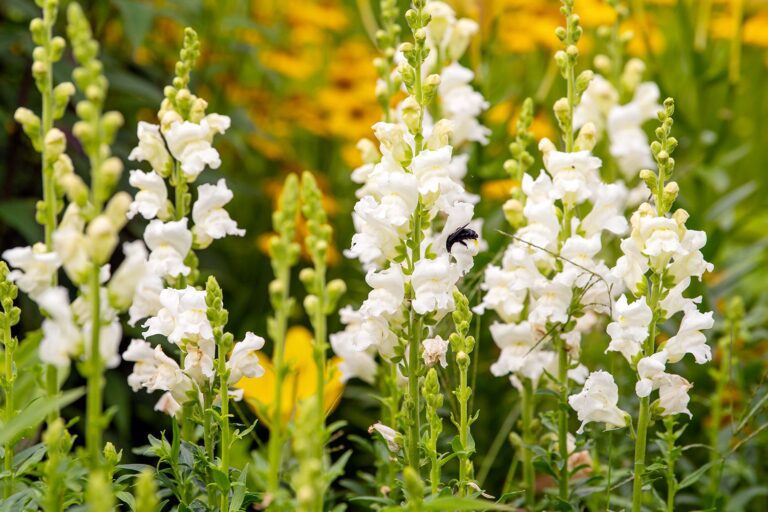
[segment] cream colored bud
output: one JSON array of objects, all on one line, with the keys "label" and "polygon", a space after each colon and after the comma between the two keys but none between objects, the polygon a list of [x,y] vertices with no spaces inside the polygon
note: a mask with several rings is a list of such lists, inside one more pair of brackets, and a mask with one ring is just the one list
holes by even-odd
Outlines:
[{"label": "cream colored bud", "polygon": [[118,181],[123,170],[123,163],[119,158],[115,157],[110,157],[103,162],[100,168],[100,171],[104,177],[108,180],[109,183],[115,183]]},{"label": "cream colored bud", "polygon": [[590,122],[584,125],[579,132],[576,141],[576,146],[577,150],[584,151],[584,150],[591,151],[595,147],[597,140],[597,131],[595,125]]},{"label": "cream colored bud", "polygon": [[110,219],[104,213],[95,218],[89,223],[86,231],[87,239],[88,251],[94,263],[100,266],[108,262],[118,242],[118,236]]},{"label": "cream colored bud", "polygon": [[121,191],[114,195],[107,204],[104,214],[112,224],[114,231],[119,231],[127,222],[127,213],[132,200],[131,195],[125,191]]},{"label": "cream colored bud", "polygon": [[417,101],[412,96],[408,96],[401,104],[401,113],[403,121],[408,128],[410,132],[415,133],[419,130],[421,115],[421,108]]},{"label": "cream colored bud", "polygon": [[72,162],[68,155],[62,153],[53,165],[54,175],[58,181],[60,179],[66,175],[74,173],[74,167]]},{"label": "cream colored bud", "polygon": [[360,153],[363,162],[369,164],[376,163],[380,160],[381,156],[376,146],[370,139],[365,138],[359,140],[356,147]]},{"label": "cream colored bud", "polygon": [[517,228],[524,225],[525,219],[523,213],[524,206],[522,202],[516,199],[509,199],[504,204],[502,209],[506,220],[512,226]]},{"label": "cream colored bud", "polygon": [[431,150],[435,150],[450,144],[454,129],[454,121],[447,119],[442,119],[435,124],[427,141],[427,148]]},{"label": "cream colored bud", "polygon": [[57,128],[53,128],[45,135],[44,142],[44,151],[47,157],[51,160],[56,160],[66,149],[66,137],[64,133]]},{"label": "cream colored bud", "polygon": [[612,63],[611,59],[607,56],[603,54],[598,54],[600,55],[596,55],[593,61],[593,65],[598,72],[604,75],[608,75],[610,72],[612,67]]},{"label": "cream colored bud", "polygon": [[83,180],[77,174],[71,173],[62,175],[58,181],[59,185],[63,188],[66,195],[70,202],[77,204],[81,208],[85,207],[88,201],[89,190]]}]

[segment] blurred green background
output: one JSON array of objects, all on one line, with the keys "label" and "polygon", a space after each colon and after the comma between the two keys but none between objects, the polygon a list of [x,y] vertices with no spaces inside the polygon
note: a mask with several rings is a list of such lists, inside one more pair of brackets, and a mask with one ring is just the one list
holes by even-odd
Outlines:
[{"label": "blurred green background", "polygon": [[[351,210],[356,198],[349,174],[360,162],[354,145],[381,116],[374,94],[376,75],[371,61],[377,54],[371,38],[378,20],[378,2],[370,0],[180,0],[174,1],[102,0],[83,2],[99,41],[110,87],[107,107],[122,112],[126,119],[113,152],[132,168],[126,157],[136,142],[135,130],[138,120],[154,121],[164,85],[170,80],[185,25],[199,32],[203,53],[191,84],[198,95],[210,101],[209,111],[232,116],[233,128],[217,140],[223,161],[220,170],[204,172],[203,182],[225,177],[236,195],[229,211],[248,235],[218,242],[200,254],[202,272],[214,272],[223,286],[233,333],[264,332],[269,309],[266,288],[272,277],[265,251],[271,227],[270,214],[285,175],[307,169],[316,173],[327,196],[326,205],[335,229],[330,275],[344,278],[350,289],[345,302],[358,305],[367,292],[360,266],[341,255],[352,237]],[[675,135],[678,139],[676,176],[682,190],[677,204],[692,214],[688,226],[709,233],[705,256],[717,268],[698,290],[719,318],[726,301],[737,294],[745,299],[748,311],[745,332],[737,335],[733,356],[738,365],[731,387],[734,410],[743,410],[755,396],[764,394],[768,293],[768,0],[631,0],[632,15],[620,30],[635,33],[627,51],[647,61],[647,77],[677,101]],[[550,105],[564,93],[551,56],[558,44],[552,30],[561,22],[556,0],[454,0],[457,13],[476,19],[482,28],[465,60],[476,73],[476,84],[492,105],[482,121],[493,130],[490,144],[473,148],[467,186],[484,198],[476,213],[485,218],[489,250],[476,261],[480,269],[506,242],[495,230],[505,226],[500,210],[507,188],[502,167],[522,99],[532,95],[538,108],[534,128],[537,137],[556,135]],[[0,4],[0,182],[0,245],[2,249],[41,240],[41,229],[34,222],[34,203],[41,195],[38,157],[12,116],[18,105],[39,110],[39,98],[30,72],[32,44],[27,25],[38,12],[32,0],[6,0]],[[479,455],[478,472],[495,491],[504,477],[512,453],[505,436],[513,424],[518,398],[506,380],[491,378],[488,368],[498,352],[482,328],[474,399],[481,416],[474,429]],[[108,437],[119,446],[140,446],[162,424],[147,395],[131,393],[124,379],[131,369],[125,365],[108,376],[107,404],[118,406]],[[613,11],[601,0],[576,0],[587,35],[582,44],[582,68],[605,48],[597,27],[614,23]],[[350,421],[349,431],[360,434],[377,419],[377,406],[369,387],[352,381],[336,414]],[[685,435],[696,440],[707,420],[706,396],[712,384],[705,368],[691,365],[686,374],[695,384],[693,411],[696,420]],[[744,456],[743,469],[752,480],[767,474],[759,461],[768,454],[764,442]],[[606,341],[597,337],[585,341],[585,359],[601,354]],[[74,62],[67,57],[56,68],[56,82],[68,80]],[[23,301],[27,329],[40,325],[33,304]],[[126,241],[140,236],[144,226],[134,221],[124,234]],[[82,152],[68,131],[70,155],[82,165]],[[687,453],[681,465],[695,468],[699,454]],[[363,454],[352,460],[353,468],[368,462]],[[74,112],[68,113],[60,127],[70,127]],[[307,323],[299,311],[292,323]],[[80,413],[77,405],[66,412],[73,417]],[[129,191],[126,171],[121,188]],[[499,454],[482,459],[494,447]],[[333,317],[332,331],[340,326]]]}]

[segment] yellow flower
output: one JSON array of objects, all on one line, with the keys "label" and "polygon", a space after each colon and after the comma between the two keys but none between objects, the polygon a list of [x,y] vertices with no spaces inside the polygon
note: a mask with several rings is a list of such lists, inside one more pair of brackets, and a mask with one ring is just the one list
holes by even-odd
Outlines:
[{"label": "yellow flower", "polygon": [[[316,393],[317,385],[317,370],[313,359],[312,334],[305,327],[295,326],[288,330],[285,342],[284,361],[288,372],[284,379],[281,392],[280,411],[282,424],[286,424],[296,413],[302,402]],[[257,378],[243,378],[235,386],[243,391],[243,399],[248,406],[268,428],[275,411],[275,397],[276,373],[271,359],[263,353],[259,353],[259,360],[265,371],[264,376]],[[333,411],[340,400],[345,386],[340,380],[341,374],[337,367],[342,359],[335,357],[328,361],[325,371],[324,410],[326,415]]]}]

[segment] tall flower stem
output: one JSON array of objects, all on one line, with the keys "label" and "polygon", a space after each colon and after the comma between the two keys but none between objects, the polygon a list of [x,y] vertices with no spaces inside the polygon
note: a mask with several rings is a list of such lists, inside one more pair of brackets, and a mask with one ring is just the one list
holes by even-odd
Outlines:
[{"label": "tall flower stem", "polygon": [[[56,21],[59,5],[55,2],[46,2],[43,11],[43,20],[44,34],[42,44],[46,58],[42,61],[44,68],[42,79],[37,82],[42,98],[42,117],[40,129],[41,140],[45,140],[46,136],[53,127],[54,115],[53,69],[52,50],[53,27]],[[58,200],[53,173],[53,166],[54,162],[50,161],[47,150],[42,149],[42,180],[44,211],[43,220],[45,246],[48,251],[53,251],[53,234],[57,226]],[[46,393],[50,399],[59,393],[58,370],[55,365],[47,365],[45,372],[45,383]],[[51,423],[60,415],[57,408],[49,412],[47,422]],[[58,275],[53,273],[51,285],[56,286],[58,282]]]},{"label": "tall flower stem", "polygon": [[[647,438],[647,432],[650,421],[650,400],[648,396],[640,399],[634,458],[633,494],[632,499],[632,512],[641,512],[643,498],[642,489],[645,465]],[[648,292],[648,302],[653,315],[649,331],[649,335],[645,342],[642,353],[647,356],[653,354],[657,327],[659,298],[661,291],[661,277],[654,274],[651,277],[651,286]]]},{"label": "tall flower stem", "polygon": [[[19,322],[20,309],[14,306],[13,302],[17,295],[18,291],[15,285],[8,280],[8,268],[5,262],[0,262],[0,298],[2,302],[2,312],[0,312],[0,322],[2,326],[2,341],[4,352],[4,371],[0,383],[2,387],[4,396],[4,420],[7,424],[14,418],[16,413],[14,399],[14,386],[16,375],[14,360],[14,354],[17,347],[17,341],[12,335],[11,327]],[[4,495],[7,500],[13,494],[14,476],[13,468],[14,450],[13,442],[9,439],[5,444],[3,448],[4,469],[7,474],[7,480],[4,487]]]},{"label": "tall flower stem", "polygon": [[459,373],[459,386],[454,392],[459,405],[459,420],[457,424],[461,449],[458,455],[459,465],[459,479],[458,484],[460,496],[466,496],[470,481],[473,477],[474,470],[471,458],[474,451],[474,443],[471,438],[470,425],[475,420],[469,416],[469,402],[473,393],[468,384],[468,375],[470,364],[470,355],[474,349],[475,341],[474,337],[468,334],[472,317],[467,297],[458,291],[454,291],[453,296],[456,307],[452,315],[456,331],[450,337],[451,349],[456,355],[455,360]]},{"label": "tall flower stem", "polygon": [[100,462],[100,454],[102,443],[102,397],[103,375],[103,363],[100,351],[101,312],[99,268],[96,264],[92,267],[90,276],[91,326],[90,353],[88,363],[86,416],[86,445],[91,467],[96,469]]},{"label": "tall flower stem", "polygon": [[523,451],[522,455],[523,465],[523,475],[525,495],[525,503],[528,510],[535,510],[535,475],[533,463],[533,453],[529,447],[536,441],[533,437],[532,425],[535,412],[535,403],[532,383],[527,379],[523,382],[522,403],[522,411]]},{"label": "tall flower stem", "polygon": [[433,366],[428,372],[422,388],[425,398],[427,411],[426,414],[429,425],[429,434],[425,444],[426,450],[430,459],[430,482],[432,495],[437,495],[439,491],[439,487],[441,479],[441,467],[438,450],[438,441],[442,428],[442,420],[438,413],[438,409],[443,405],[443,396],[441,392],[436,369]]},{"label": "tall flower stem", "polygon": [[569,417],[567,404],[569,391],[568,380],[568,355],[564,340],[557,336],[556,343],[558,355],[558,377],[560,388],[558,419],[558,448],[560,457],[559,488],[559,496],[561,500],[568,501],[569,494],[568,449],[568,423]]},{"label": "tall flower stem", "polygon": [[219,510],[225,511],[229,510],[229,478],[231,437],[229,419],[229,400],[228,383],[229,373],[226,367],[226,351],[222,349],[224,344],[220,344],[219,348],[218,359],[219,391],[221,399],[221,430],[220,453],[220,470],[225,479],[225,486],[221,493]]},{"label": "tall flower stem", "polygon": [[418,386],[419,381],[421,333],[422,329],[421,318],[412,312],[410,323],[411,322],[409,346],[408,379],[408,395],[407,399],[409,416],[408,417],[407,456],[407,462],[414,470],[419,471],[420,463],[419,449],[420,431],[420,417],[419,410],[420,396]]},{"label": "tall flower stem", "polygon": [[294,173],[286,178],[280,200],[279,207],[273,214],[273,226],[278,234],[270,244],[271,262],[275,278],[270,285],[270,300],[275,313],[274,317],[268,324],[269,334],[274,343],[273,358],[275,370],[275,385],[268,452],[267,492],[274,497],[278,492],[280,483],[279,476],[284,438],[282,419],[282,400],[283,384],[286,373],[284,356],[288,317],[293,306],[293,302],[290,297],[291,268],[298,261],[299,247],[295,241],[296,221],[299,204],[299,191],[298,178]]}]

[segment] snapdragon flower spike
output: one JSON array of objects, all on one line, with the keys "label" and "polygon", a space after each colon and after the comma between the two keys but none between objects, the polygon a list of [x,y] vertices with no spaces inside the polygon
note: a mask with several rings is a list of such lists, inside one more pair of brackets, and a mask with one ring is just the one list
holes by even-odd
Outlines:
[{"label": "snapdragon flower spike", "polygon": [[[670,156],[676,145],[676,140],[670,135],[674,103],[668,99],[658,116],[662,126],[656,131],[658,140],[650,146],[659,169],[658,174],[648,170],[641,171],[640,175],[652,193],[653,203],[642,203],[631,216],[631,233],[621,243],[622,255],[611,272],[626,284],[629,292],[617,301],[613,321],[606,329],[611,339],[607,351],[620,351],[637,373],[636,394],[643,399],[656,390],[660,391],[654,410],[663,416],[683,413],[691,415],[687,408],[688,392],[692,385],[682,377],[669,372],[667,366],[677,362],[690,354],[698,365],[711,361],[712,354],[703,332],[713,326],[712,312],[699,312],[701,297],[689,298],[684,295],[694,277],[700,279],[704,273],[712,270],[713,266],[704,260],[701,250],[706,242],[706,233],[686,228],[688,214],[681,208],[669,214],[678,191],[676,183],[670,181],[674,161]],[[649,331],[655,333],[655,327],[681,313],[682,317],[677,333],[657,347],[654,339],[649,339]]]},{"label": "snapdragon flower spike", "polygon": [[[208,247],[213,241],[229,236],[244,236],[245,230],[239,228],[224,207],[234,196],[223,178],[212,184],[194,185],[206,169],[217,169],[221,164],[220,154],[213,146],[214,135],[226,133],[231,119],[218,113],[205,114],[207,103],[190,92],[188,88],[191,70],[199,53],[199,44],[195,32],[188,28],[173,84],[165,89],[165,97],[158,113],[159,124],[140,122],[137,131],[138,145],[129,155],[129,160],[148,163],[149,171],[132,170],[129,183],[139,189],[126,211],[128,219],[139,215],[149,221],[143,239],[130,245],[130,256],[117,272],[119,279],[109,290],[114,303],[129,304],[130,325],[135,325],[143,320],[144,339],[159,335],[181,348],[183,360],[177,362],[165,355],[159,346],[152,350],[147,341],[135,340],[125,354],[126,359],[135,363],[129,382],[134,390],[165,391],[155,409],[175,416],[186,402],[195,401],[216,387],[216,377],[227,374],[223,387],[232,388],[242,377],[259,377],[265,372],[259,364],[258,353],[265,341],[252,333],[247,333],[244,340],[230,344],[224,353],[231,353],[225,362],[220,362],[222,340],[231,340],[231,334],[221,332],[227,319],[215,313],[216,325],[211,321],[207,292],[194,286],[198,275],[194,250]],[[219,299],[222,291],[216,286]]]},{"label": "snapdragon flower spike", "polygon": [[[337,354],[359,351],[361,356],[349,365],[347,378],[353,376],[369,377],[371,373],[370,351],[374,350],[387,359],[394,356],[398,338],[395,333],[402,327],[406,288],[414,292],[410,305],[418,315],[433,315],[437,320],[455,308],[453,294],[457,283],[469,270],[480,245],[475,237],[482,227],[473,218],[477,197],[467,193],[462,183],[469,157],[454,150],[468,142],[487,142],[488,131],[476,120],[488,104],[470,85],[473,73],[456,62],[465,51],[471,37],[477,29],[476,23],[466,19],[457,20],[453,9],[443,2],[433,1],[423,7],[428,15],[423,51],[427,58],[417,71],[413,44],[403,45],[395,59],[399,64],[396,81],[402,83],[410,94],[396,109],[396,122],[378,122],[373,128],[378,144],[365,140],[358,144],[366,163],[353,172],[353,180],[360,184],[353,216],[356,232],[345,255],[359,260],[368,272],[366,280],[373,289],[358,311],[342,308],[341,317],[347,329],[330,337],[331,344]],[[435,96],[444,119],[434,120],[429,117],[426,105]],[[421,97],[415,87],[415,72],[423,73]],[[471,237],[455,237],[464,228]]]}]

